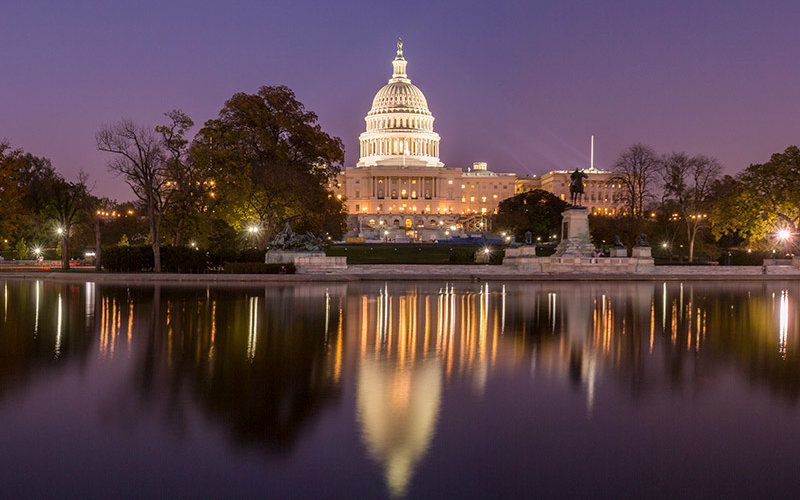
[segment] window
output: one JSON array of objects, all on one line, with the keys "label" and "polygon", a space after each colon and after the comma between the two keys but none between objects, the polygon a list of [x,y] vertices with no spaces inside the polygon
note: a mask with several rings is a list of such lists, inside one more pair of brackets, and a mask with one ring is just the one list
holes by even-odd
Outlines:
[{"label": "window", "polygon": [[360,210],[360,205],[358,204],[355,205],[355,210],[358,211]]},{"label": "window", "polygon": [[360,192],[361,191],[357,190],[355,192],[355,198],[359,198],[360,196]]}]

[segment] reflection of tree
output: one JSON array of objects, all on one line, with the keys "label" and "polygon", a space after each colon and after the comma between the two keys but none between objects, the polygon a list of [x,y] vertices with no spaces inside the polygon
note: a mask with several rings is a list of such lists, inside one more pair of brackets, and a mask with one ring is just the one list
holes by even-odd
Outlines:
[{"label": "reflection of tree", "polygon": [[535,357],[538,370],[558,371],[585,385],[594,376],[590,372],[603,369],[628,388],[632,397],[638,398],[667,389],[673,391],[702,390],[726,364],[732,364],[753,381],[762,381],[774,391],[795,401],[800,397],[800,366],[796,346],[800,330],[794,307],[800,295],[799,286],[750,284],[714,285],[669,283],[627,282],[590,283],[534,284],[510,288],[505,315],[507,335],[512,334],[516,345]]},{"label": "reflection of tree", "polygon": [[58,373],[72,361],[85,364],[90,354],[94,317],[84,314],[84,303],[82,299],[82,290],[87,284],[66,284],[41,281],[7,281],[0,284],[0,370],[0,401],[12,388],[23,388],[33,377],[46,371],[52,374]]},{"label": "reflection of tree", "polygon": [[774,392],[796,403],[800,395],[800,361],[797,350],[798,333],[797,302],[800,297],[800,287],[795,284],[788,286],[784,284],[765,284],[759,285],[729,287],[722,293],[705,287],[695,291],[697,308],[707,314],[707,329],[706,348],[724,358],[728,359],[745,372],[751,381],[764,383]]},{"label": "reflection of tree", "polygon": [[143,399],[150,400],[162,394],[167,386],[167,409],[173,422],[180,419],[173,413],[184,407],[181,395],[187,394],[207,412],[208,416],[225,426],[240,443],[259,443],[274,451],[288,448],[323,407],[338,394],[329,365],[325,315],[325,296],[321,294],[306,296],[298,295],[293,287],[271,287],[264,290],[228,290],[166,289],[155,287],[150,303],[152,312],[146,342],[136,364],[136,383]]}]

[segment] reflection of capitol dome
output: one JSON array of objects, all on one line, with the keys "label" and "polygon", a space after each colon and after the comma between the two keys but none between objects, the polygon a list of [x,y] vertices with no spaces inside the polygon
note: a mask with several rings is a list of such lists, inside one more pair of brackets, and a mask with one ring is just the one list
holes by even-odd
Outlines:
[{"label": "reflection of capitol dome", "polygon": [[400,163],[417,166],[444,166],[438,159],[440,136],[433,131],[434,118],[428,108],[427,100],[421,90],[412,84],[406,73],[407,61],[403,58],[402,41],[398,40],[397,54],[393,62],[393,75],[387,84],[377,92],[373,100],[372,107],[365,118],[366,124],[366,131],[360,135],[361,152],[358,166],[372,166],[382,164],[396,164]]},{"label": "reflection of capitol dome", "polygon": [[358,416],[362,426],[362,435],[373,458],[382,463],[385,469],[386,480],[392,495],[401,496],[406,493],[414,468],[426,452],[432,438],[439,409],[441,393],[441,367],[438,360],[433,359],[415,363],[401,370],[393,363],[386,364],[379,361],[363,359],[358,380],[357,395]]}]

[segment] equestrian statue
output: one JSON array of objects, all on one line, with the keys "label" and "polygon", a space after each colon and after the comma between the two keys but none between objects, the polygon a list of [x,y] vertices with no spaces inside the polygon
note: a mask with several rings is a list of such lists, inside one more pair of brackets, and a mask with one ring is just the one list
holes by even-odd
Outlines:
[{"label": "equestrian statue", "polygon": [[571,173],[570,178],[571,179],[570,186],[571,205],[574,207],[581,207],[582,199],[584,192],[584,187],[583,180],[589,176],[577,168]]}]

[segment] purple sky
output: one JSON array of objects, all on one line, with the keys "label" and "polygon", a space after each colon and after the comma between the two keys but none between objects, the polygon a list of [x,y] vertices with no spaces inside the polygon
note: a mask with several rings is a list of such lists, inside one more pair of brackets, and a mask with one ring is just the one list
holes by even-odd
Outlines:
[{"label": "purple sky", "polygon": [[126,117],[154,125],[170,108],[184,109],[198,125],[217,114],[225,100],[237,91],[254,92],[261,85],[288,84],[308,108],[316,111],[325,130],[344,139],[348,166],[357,162],[358,138],[374,94],[389,79],[396,37],[402,35],[410,78],[423,90],[436,119],[435,130],[442,136],[441,157],[448,166],[469,167],[473,161],[488,161],[491,170],[527,174],[588,164],[590,134],[596,135],[596,166],[609,167],[622,149],[635,142],[646,142],[661,152],[679,150],[716,156],[731,173],[800,141],[800,1],[723,1],[615,2],[531,1],[509,2],[430,1],[380,2],[286,1],[51,1],[4,1],[0,17],[0,137],[34,154],[48,157],[70,179],[82,168],[92,174],[98,193],[128,199],[132,196],[123,182],[106,171],[107,156],[95,150],[94,135],[99,126]]}]

